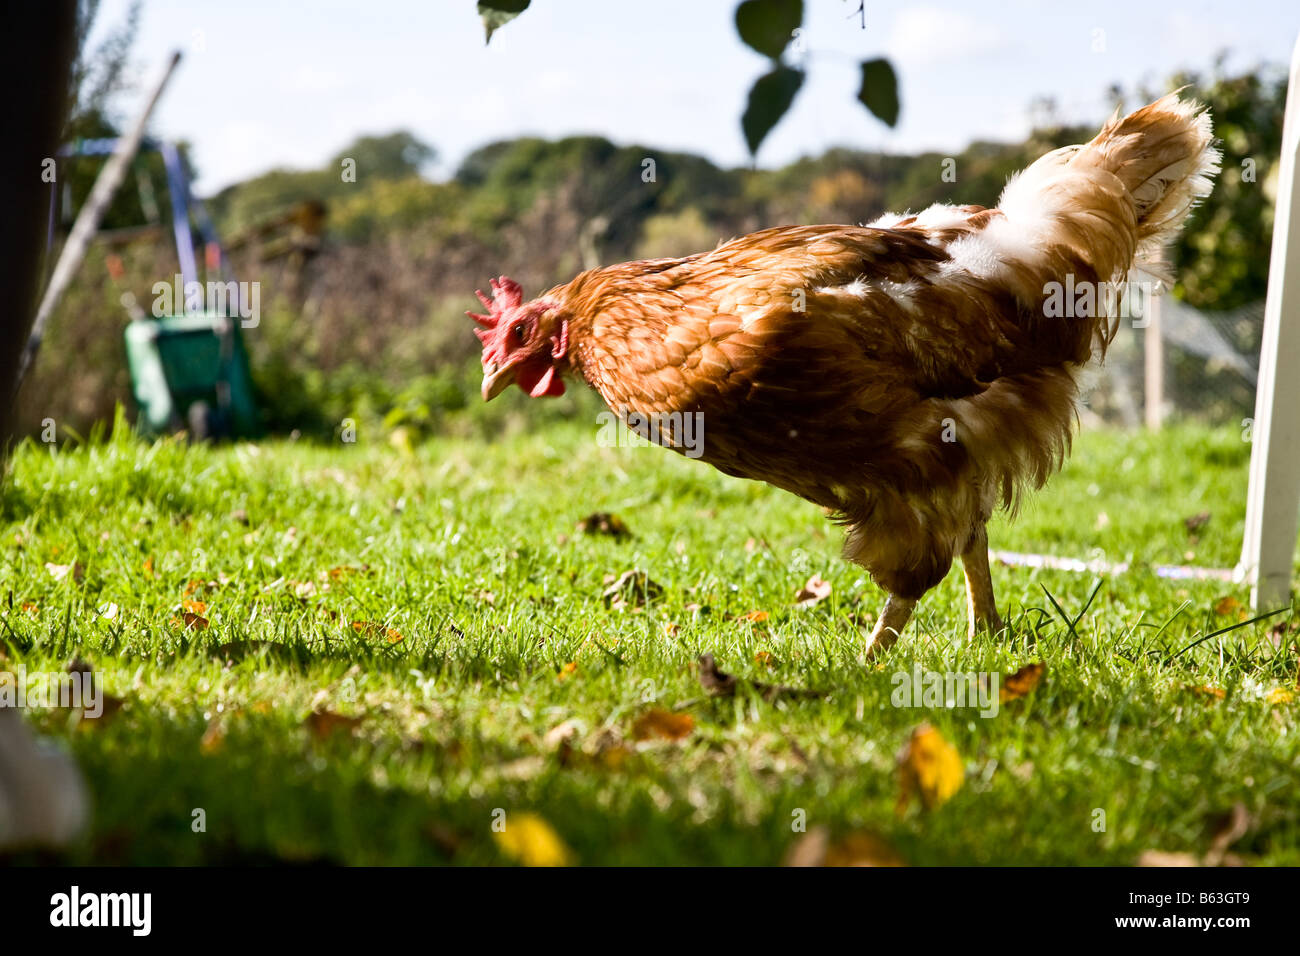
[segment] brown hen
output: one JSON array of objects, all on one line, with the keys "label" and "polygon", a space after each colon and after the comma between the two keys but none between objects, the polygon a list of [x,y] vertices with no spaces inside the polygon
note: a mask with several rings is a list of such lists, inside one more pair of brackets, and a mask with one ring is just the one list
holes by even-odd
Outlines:
[{"label": "brown hen", "polygon": [[643,434],[738,477],[764,481],[832,510],[848,529],[844,557],[865,567],[889,597],[866,646],[869,656],[895,641],[920,597],[944,577],[959,554],[966,574],[970,628],[1001,629],[989,574],[986,523],[996,507],[1014,508],[1022,490],[1039,487],[1060,466],[1071,444],[1081,368],[1104,353],[1119,324],[1118,292],[1137,268],[1151,271],[1219,167],[1208,113],[1172,94],[1126,117],[1112,119],[1092,142],[1050,152],[1009,182],[997,207],[935,205],[916,215],[888,215],[867,226],[827,225],[770,228],[685,258],[632,262],[588,271],[526,303],[517,282],[495,279],[487,315],[476,315],[483,347],[483,395],[488,401],[513,382],[535,397],[563,393],[565,376],[576,376],[598,390],[611,410]]}]

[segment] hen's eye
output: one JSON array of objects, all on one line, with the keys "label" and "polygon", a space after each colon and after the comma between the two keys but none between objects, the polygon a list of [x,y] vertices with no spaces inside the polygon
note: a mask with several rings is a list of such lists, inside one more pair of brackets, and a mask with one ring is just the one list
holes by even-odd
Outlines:
[{"label": "hen's eye", "polygon": [[511,334],[517,341],[523,341],[525,337],[525,331],[523,325],[514,325],[511,330]]}]

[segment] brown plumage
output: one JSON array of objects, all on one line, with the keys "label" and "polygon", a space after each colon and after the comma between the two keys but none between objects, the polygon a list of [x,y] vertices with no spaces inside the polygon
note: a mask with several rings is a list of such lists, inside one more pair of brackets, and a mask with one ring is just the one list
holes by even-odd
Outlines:
[{"label": "brown plumage", "polygon": [[[565,374],[583,379],[621,416],[662,425],[662,442],[683,451],[682,415],[699,415],[702,445],[689,451],[728,474],[767,482],[834,511],[848,529],[844,556],[865,567],[890,597],[868,643],[869,653],[893,643],[917,600],[947,574],[954,557],[961,554],[967,577],[971,626],[1000,627],[988,572],[985,524],[996,506],[1013,507],[1023,489],[1039,487],[1065,458],[1075,422],[1076,374],[1092,357],[1103,355],[1119,321],[1104,301],[1105,284],[1123,281],[1136,266],[1151,269],[1218,168],[1207,113],[1170,95],[1123,119],[1112,119],[1091,143],[1054,151],[1009,182],[997,208],[935,206],[916,215],[886,217],[868,226],[789,226],[764,230],[686,258],[633,262],[589,271],[525,304],[518,284],[498,279],[482,325],[485,399],[514,382],[534,396],[562,393]],[[1102,304],[1091,307],[1053,285],[1069,294],[1090,288]]]}]

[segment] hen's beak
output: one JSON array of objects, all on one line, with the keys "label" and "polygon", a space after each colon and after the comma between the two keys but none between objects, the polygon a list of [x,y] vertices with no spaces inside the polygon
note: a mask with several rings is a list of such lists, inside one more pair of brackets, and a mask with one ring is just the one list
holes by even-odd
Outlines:
[{"label": "hen's beak", "polygon": [[492,360],[485,364],[481,393],[484,401],[490,401],[512,384],[515,378],[515,363],[511,362],[499,366],[496,361]]}]

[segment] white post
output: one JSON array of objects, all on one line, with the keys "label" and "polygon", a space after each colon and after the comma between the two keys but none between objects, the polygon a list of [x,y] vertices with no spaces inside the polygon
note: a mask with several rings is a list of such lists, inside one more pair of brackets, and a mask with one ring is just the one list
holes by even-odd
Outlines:
[{"label": "white post", "polygon": [[1297,180],[1297,162],[1300,155],[1300,39],[1293,54],[1285,116],[1255,415],[1246,522],[1239,576],[1252,585],[1251,598],[1256,609],[1269,609],[1288,603],[1300,512],[1300,184]]}]

